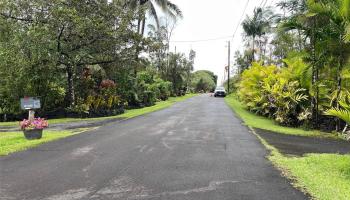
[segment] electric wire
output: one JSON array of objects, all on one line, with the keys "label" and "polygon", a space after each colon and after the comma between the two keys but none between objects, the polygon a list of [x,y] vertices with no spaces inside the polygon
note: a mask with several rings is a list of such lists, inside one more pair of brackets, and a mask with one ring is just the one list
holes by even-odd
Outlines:
[{"label": "electric wire", "polygon": [[239,20],[234,32],[232,36],[232,40],[231,38],[232,42],[234,38],[238,29],[241,24],[241,22],[244,16],[250,0],[247,0],[247,1],[244,8],[243,12]]}]

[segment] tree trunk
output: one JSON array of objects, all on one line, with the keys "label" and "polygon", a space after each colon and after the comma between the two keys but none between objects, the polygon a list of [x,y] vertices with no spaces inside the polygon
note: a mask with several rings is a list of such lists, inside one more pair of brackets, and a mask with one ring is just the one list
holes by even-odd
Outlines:
[{"label": "tree trunk", "polygon": [[68,91],[66,93],[66,97],[67,105],[70,106],[74,105],[75,101],[75,97],[74,80],[74,76],[73,67],[71,66],[67,66],[66,71],[67,69],[67,75]]},{"label": "tree trunk", "polygon": [[313,128],[318,128],[318,88],[317,84],[318,80],[318,70],[316,58],[316,35],[315,30],[316,22],[314,18],[313,20],[313,25],[312,30],[311,41],[312,67],[312,87],[315,91],[313,92],[315,92],[312,98],[311,104],[312,110],[312,114]]},{"label": "tree trunk", "polygon": [[139,16],[137,23],[137,33],[140,33],[141,27],[141,16]]},{"label": "tree trunk", "polygon": [[303,47],[302,46],[302,37],[299,29],[297,29],[298,35],[298,41],[299,51],[302,51]]},{"label": "tree trunk", "polygon": [[[344,62],[343,63],[344,57],[343,59],[343,54],[342,52],[339,58],[339,63],[337,69],[337,85],[336,102],[336,108],[339,109],[339,104],[340,96],[342,88],[341,86],[342,82],[341,72],[343,68]],[[340,124],[340,119],[338,118],[336,118],[336,131],[339,131],[341,129]],[[342,45],[340,45],[340,49],[342,49]]]},{"label": "tree trunk", "polygon": [[141,35],[144,36],[145,29],[146,21],[146,17],[143,17],[142,22]]},{"label": "tree trunk", "polygon": [[255,36],[253,36],[252,49],[252,62],[256,61],[255,60]]}]

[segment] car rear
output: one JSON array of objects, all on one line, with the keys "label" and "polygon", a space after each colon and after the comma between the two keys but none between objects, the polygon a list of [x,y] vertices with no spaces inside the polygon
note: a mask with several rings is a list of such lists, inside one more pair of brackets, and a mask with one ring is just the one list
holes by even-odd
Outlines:
[{"label": "car rear", "polygon": [[214,97],[225,97],[226,95],[226,93],[225,88],[221,87],[219,87],[215,89],[214,93]]}]

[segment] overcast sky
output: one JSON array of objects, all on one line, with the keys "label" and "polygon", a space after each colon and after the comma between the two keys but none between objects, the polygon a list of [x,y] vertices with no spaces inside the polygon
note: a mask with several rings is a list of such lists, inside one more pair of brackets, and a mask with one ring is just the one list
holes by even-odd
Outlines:
[{"label": "overcast sky", "polygon": [[[232,36],[242,15],[245,6],[248,0],[171,0],[174,4],[178,5],[183,12],[184,18],[178,22],[171,39],[171,51],[174,51],[176,46],[177,52],[184,52],[187,56],[191,48],[196,51],[195,70],[199,70],[206,69],[212,71],[219,76],[218,83],[220,85],[222,81],[224,73],[224,68],[227,64],[227,41],[233,39],[226,36]],[[242,50],[242,29],[240,25],[234,39],[231,44],[231,62],[233,59],[233,53],[237,50]],[[265,0],[249,0],[249,2],[243,20],[247,14],[252,14],[254,7],[258,7],[261,3],[265,4]],[[175,42],[178,41],[190,41],[211,39],[221,37],[228,37],[217,40],[201,42]],[[267,0],[266,6],[274,5],[279,0]]]}]

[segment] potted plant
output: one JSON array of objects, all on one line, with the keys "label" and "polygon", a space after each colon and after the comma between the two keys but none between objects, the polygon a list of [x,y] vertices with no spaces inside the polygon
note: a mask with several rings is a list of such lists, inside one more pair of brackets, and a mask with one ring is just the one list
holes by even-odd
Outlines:
[{"label": "potted plant", "polygon": [[25,119],[21,122],[20,121],[20,126],[23,131],[25,138],[29,140],[34,139],[39,139],[42,137],[42,133],[44,128],[48,127],[48,123],[45,119],[39,118],[34,118],[33,120],[29,120]]}]

